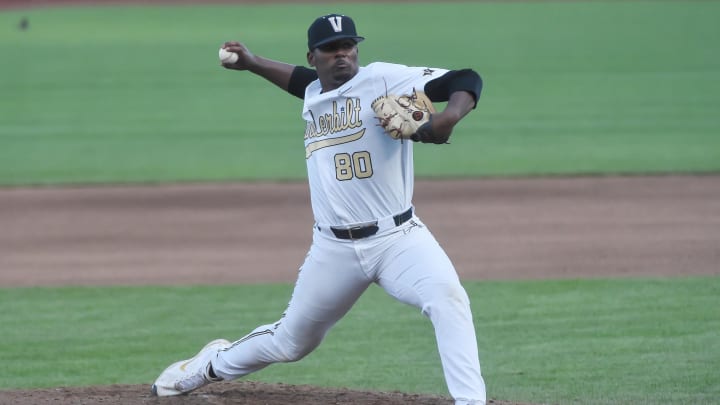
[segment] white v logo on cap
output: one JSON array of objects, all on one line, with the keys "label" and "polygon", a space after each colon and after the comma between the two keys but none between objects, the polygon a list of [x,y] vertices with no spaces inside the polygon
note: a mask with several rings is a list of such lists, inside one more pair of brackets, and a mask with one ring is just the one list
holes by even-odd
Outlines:
[{"label": "white v logo on cap", "polygon": [[328,18],[328,20],[332,27],[335,32],[342,32],[342,17],[340,16],[335,16]]}]

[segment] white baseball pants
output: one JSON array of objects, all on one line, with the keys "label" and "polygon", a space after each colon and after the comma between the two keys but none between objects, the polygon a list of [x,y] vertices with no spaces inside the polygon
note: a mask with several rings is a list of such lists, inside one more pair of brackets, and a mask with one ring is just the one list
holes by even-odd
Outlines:
[{"label": "white baseball pants", "polygon": [[317,347],[334,324],[346,314],[371,283],[376,283],[397,300],[420,309],[432,322],[448,389],[457,404],[486,404],[486,391],[480,368],[475,331],[468,297],[450,260],[427,228],[416,216],[400,226],[380,230],[378,234],[364,239],[354,240],[339,240],[327,229],[314,228],[312,246],[300,270],[290,302],[282,318],[275,323],[260,326],[234,343],[232,347],[220,353],[212,363],[215,374],[226,380],[238,378],[259,370],[273,363],[298,361]]}]

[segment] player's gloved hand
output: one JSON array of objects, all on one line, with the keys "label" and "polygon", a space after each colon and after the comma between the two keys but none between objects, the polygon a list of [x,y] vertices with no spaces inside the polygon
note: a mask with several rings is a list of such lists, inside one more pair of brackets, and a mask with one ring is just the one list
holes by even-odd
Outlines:
[{"label": "player's gloved hand", "polygon": [[441,112],[434,113],[430,114],[429,120],[418,128],[415,133],[410,137],[413,141],[426,143],[443,144],[448,143],[448,140],[455,126],[475,105],[475,99],[471,93],[464,91],[458,91],[451,94],[446,108]]}]

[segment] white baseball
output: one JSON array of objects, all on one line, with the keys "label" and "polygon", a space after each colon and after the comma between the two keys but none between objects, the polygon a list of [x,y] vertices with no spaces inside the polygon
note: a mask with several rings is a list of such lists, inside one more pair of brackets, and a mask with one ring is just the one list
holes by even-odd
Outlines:
[{"label": "white baseball", "polygon": [[232,64],[238,61],[238,54],[233,52],[230,52],[224,49],[225,48],[220,48],[219,53],[219,58],[222,63],[227,64]]}]

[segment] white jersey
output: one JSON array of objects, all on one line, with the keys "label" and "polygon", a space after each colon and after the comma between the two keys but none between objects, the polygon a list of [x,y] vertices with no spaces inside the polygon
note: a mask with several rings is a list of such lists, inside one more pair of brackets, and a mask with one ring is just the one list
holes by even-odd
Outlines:
[{"label": "white jersey", "polygon": [[319,79],[311,83],[306,88],[302,115],[307,123],[304,140],[312,208],[316,223],[329,226],[345,226],[365,223],[392,216],[405,211],[411,206],[413,191],[413,141],[391,139],[379,125],[370,104],[378,97],[387,94],[409,94],[415,89],[422,92],[426,83],[447,73],[446,69],[415,67],[379,62],[360,67],[357,75],[337,89],[322,94]]}]

